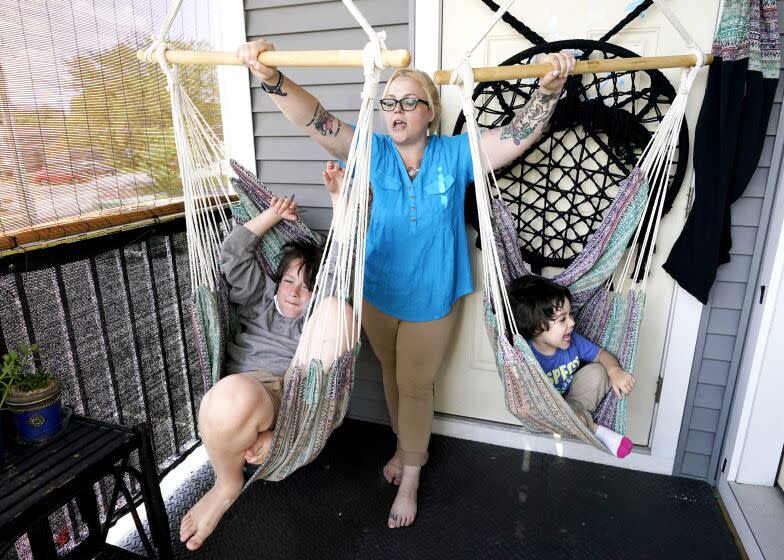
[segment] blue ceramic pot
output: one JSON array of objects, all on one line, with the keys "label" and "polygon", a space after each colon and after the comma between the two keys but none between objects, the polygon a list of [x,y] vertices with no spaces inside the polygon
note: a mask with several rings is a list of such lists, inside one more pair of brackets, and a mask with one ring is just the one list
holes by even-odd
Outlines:
[{"label": "blue ceramic pot", "polygon": [[22,441],[30,443],[41,441],[59,432],[62,426],[62,410],[60,396],[60,381],[56,379],[46,387],[28,392],[21,392],[11,389],[7,401],[9,408],[12,413],[17,430]]}]

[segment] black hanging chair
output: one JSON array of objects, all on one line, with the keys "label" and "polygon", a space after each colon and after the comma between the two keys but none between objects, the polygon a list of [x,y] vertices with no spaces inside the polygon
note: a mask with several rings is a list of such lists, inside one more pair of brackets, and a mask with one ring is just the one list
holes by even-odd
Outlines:
[{"label": "black hanging chair", "polygon": [[[523,259],[534,272],[540,273],[543,267],[567,267],[580,252],[603,219],[604,212],[614,200],[619,183],[629,175],[648,141],[675,97],[676,91],[663,73],[657,69],[571,76],[547,128],[538,141],[520,157],[509,165],[496,171],[502,198],[516,223],[519,244]],[[538,55],[572,49],[578,61],[596,58],[637,57],[636,53],[605,41],[648,6],[648,2],[640,6],[600,40],[572,39],[548,43],[507,13],[503,18],[536,45],[505,60],[500,66],[533,63]],[[473,93],[479,127],[496,127],[508,124],[538,86],[538,79],[479,83]],[[682,183],[687,167],[689,144],[687,122],[680,130],[678,148],[670,170],[664,212],[670,209]],[[466,193],[466,220],[478,231],[478,219],[473,194]],[[466,118],[460,113],[452,134],[462,133]],[[646,255],[646,247],[641,247],[640,255]],[[492,8],[494,3],[484,0]]]}]

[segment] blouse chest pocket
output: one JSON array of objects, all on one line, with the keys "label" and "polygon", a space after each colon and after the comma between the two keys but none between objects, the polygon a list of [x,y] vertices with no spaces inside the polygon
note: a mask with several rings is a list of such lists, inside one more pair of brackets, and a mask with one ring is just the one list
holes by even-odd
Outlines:
[{"label": "blouse chest pocket", "polygon": [[441,174],[433,181],[425,185],[424,189],[426,194],[425,198],[429,207],[435,212],[440,208],[443,211],[448,211],[453,205],[453,201],[455,194],[454,185],[455,181],[452,175]]}]

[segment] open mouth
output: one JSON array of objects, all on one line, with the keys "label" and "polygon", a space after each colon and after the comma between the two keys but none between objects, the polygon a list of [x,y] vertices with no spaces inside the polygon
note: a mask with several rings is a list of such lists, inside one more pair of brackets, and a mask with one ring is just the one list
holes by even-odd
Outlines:
[{"label": "open mouth", "polygon": [[405,129],[407,125],[405,121],[399,119],[395,119],[392,124],[392,129],[393,131],[397,131],[404,130]]},{"label": "open mouth", "polygon": [[568,343],[572,342],[571,341],[571,334],[566,334],[565,336],[564,334],[563,340]]}]

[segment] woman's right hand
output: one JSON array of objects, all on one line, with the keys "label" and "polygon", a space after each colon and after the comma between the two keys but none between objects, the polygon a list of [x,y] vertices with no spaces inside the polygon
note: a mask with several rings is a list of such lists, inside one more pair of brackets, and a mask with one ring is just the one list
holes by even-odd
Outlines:
[{"label": "woman's right hand", "polygon": [[344,174],[344,169],[341,167],[339,162],[328,161],[326,165],[325,171],[322,172],[322,177],[326,190],[330,195],[335,197],[339,194],[341,186],[343,182]]},{"label": "woman's right hand", "polygon": [[245,43],[239,47],[236,52],[237,58],[260,80],[266,83],[273,84],[277,81],[277,77],[278,71],[276,67],[267,66],[258,61],[258,57],[262,52],[275,50],[274,45],[270,42],[263,39],[259,39],[255,41]]}]

